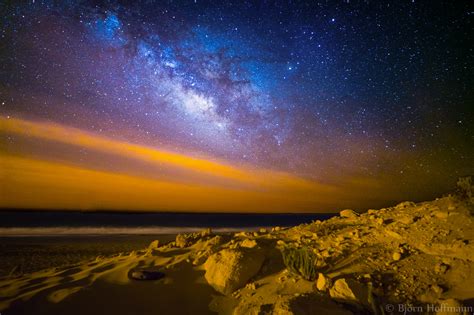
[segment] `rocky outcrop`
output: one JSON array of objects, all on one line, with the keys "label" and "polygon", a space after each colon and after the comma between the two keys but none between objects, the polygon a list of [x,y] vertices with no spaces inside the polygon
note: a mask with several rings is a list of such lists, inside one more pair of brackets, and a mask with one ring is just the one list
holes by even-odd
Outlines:
[{"label": "rocky outcrop", "polygon": [[242,287],[247,283],[249,279],[256,275],[260,269],[264,260],[264,254],[260,251],[245,249],[225,249],[212,255],[205,262],[204,267],[206,271],[205,278],[207,281],[215,290],[224,294],[229,294]]}]

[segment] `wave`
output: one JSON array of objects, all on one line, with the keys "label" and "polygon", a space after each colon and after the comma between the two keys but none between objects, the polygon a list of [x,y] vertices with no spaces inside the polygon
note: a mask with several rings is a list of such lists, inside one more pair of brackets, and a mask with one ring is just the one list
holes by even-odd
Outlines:
[{"label": "wave", "polygon": [[[0,236],[63,236],[86,235],[159,235],[187,233],[202,231],[203,227],[167,227],[157,226],[135,227],[122,227],[118,226],[112,227],[96,227],[90,226],[74,227],[61,226],[63,227],[0,227]],[[254,231],[264,227],[224,227],[212,228],[212,231],[219,233],[243,231]]]}]

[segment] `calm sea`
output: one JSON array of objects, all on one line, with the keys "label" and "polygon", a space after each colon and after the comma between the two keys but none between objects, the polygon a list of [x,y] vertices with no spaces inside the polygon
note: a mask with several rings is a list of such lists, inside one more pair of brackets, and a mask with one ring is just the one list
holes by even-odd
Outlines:
[{"label": "calm sea", "polygon": [[123,234],[142,235],[176,234],[177,233],[198,231],[210,227],[217,232],[227,232],[243,230],[255,230],[261,228],[277,226],[283,227],[297,225],[303,223],[309,223],[315,220],[326,220],[335,214],[244,214],[204,213],[200,214],[192,213],[124,213],[102,212],[30,211],[15,211],[0,211],[0,236],[59,236],[82,235],[119,235]]}]

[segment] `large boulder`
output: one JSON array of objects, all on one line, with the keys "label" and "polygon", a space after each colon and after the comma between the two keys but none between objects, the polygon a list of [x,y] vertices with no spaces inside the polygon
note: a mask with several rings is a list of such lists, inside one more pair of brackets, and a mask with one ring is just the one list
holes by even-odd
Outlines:
[{"label": "large boulder", "polygon": [[207,281],[215,290],[224,294],[229,294],[242,287],[247,283],[249,279],[256,275],[260,269],[265,258],[264,254],[261,251],[243,248],[238,249],[224,249],[210,256],[205,262],[204,267],[206,271],[205,278]]}]

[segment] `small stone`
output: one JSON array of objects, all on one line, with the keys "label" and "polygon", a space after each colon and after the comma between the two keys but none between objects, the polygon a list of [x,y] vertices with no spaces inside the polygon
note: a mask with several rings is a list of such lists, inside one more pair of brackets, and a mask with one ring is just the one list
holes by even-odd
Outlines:
[{"label": "small stone", "polygon": [[399,217],[398,222],[399,222],[403,224],[408,225],[412,224],[414,221],[413,217],[411,216],[404,216],[400,218]]},{"label": "small stone", "polygon": [[433,285],[432,284],[431,289],[435,294],[440,295],[443,293],[443,289],[439,286],[437,285]]},{"label": "small stone", "polygon": [[330,279],[324,276],[324,274],[320,273],[319,272],[318,278],[316,284],[317,289],[320,291],[326,291],[330,286]]},{"label": "small stone", "polygon": [[384,231],[386,232],[386,234],[394,238],[399,239],[403,239],[403,237],[398,233],[391,230],[386,229],[388,230]]},{"label": "small stone", "polygon": [[241,248],[242,247],[249,248],[253,248],[257,246],[257,242],[254,240],[246,239],[244,240],[240,243]]},{"label": "small stone", "polygon": [[267,233],[267,230],[265,228],[261,228],[260,227],[259,232],[263,234],[263,233]]},{"label": "small stone", "polygon": [[447,265],[443,263],[438,263],[435,265],[435,269],[434,269],[436,273],[444,274],[447,270],[448,269],[448,265]]},{"label": "small stone", "polygon": [[157,280],[162,278],[166,275],[165,274],[159,271],[151,269],[152,270],[142,269],[135,269],[137,270],[132,270],[129,275],[130,278],[134,280]]},{"label": "small stone", "polygon": [[187,235],[183,234],[177,234],[175,242],[177,247],[182,248],[186,247],[190,244],[189,243]]},{"label": "small stone", "polygon": [[377,218],[376,220],[375,218],[375,223],[379,225],[383,225],[384,221],[383,218]]},{"label": "small stone", "polygon": [[281,227],[277,226],[275,228],[274,226],[274,231],[277,232],[281,230]]},{"label": "small stone", "polygon": [[350,209],[347,209],[340,211],[339,215],[344,218],[355,218],[359,216],[356,212]]},{"label": "small stone", "polygon": [[202,230],[200,233],[201,237],[204,237],[212,235],[212,229],[210,228],[209,228]]},{"label": "small stone", "polygon": [[155,240],[153,241],[152,241],[148,247],[149,250],[158,249],[159,247],[159,240]]},{"label": "small stone", "polygon": [[401,258],[401,254],[400,252],[397,252],[393,253],[392,257],[394,261],[399,261]]},{"label": "small stone", "polygon": [[254,283],[250,283],[246,285],[246,288],[250,290],[256,290],[256,284]]},{"label": "small stone", "polygon": [[416,204],[413,202],[409,201],[405,201],[400,203],[395,206],[396,209],[404,209],[410,207],[414,207]]},{"label": "small stone", "polygon": [[444,220],[448,218],[449,215],[448,212],[444,212],[444,211],[437,210],[432,212],[432,216],[436,217],[436,218]]}]

